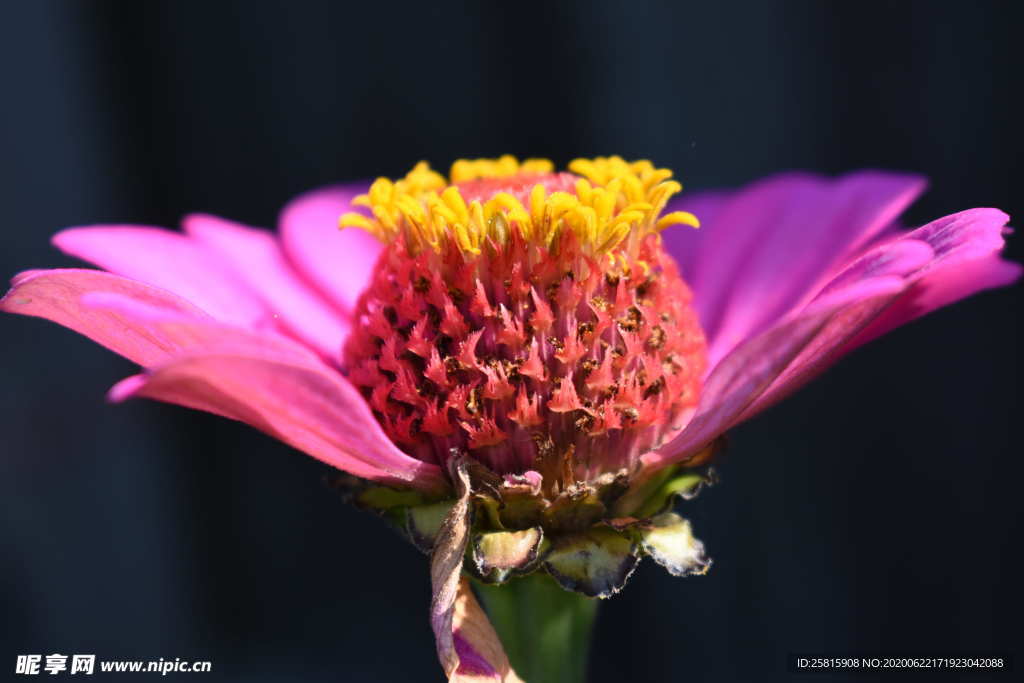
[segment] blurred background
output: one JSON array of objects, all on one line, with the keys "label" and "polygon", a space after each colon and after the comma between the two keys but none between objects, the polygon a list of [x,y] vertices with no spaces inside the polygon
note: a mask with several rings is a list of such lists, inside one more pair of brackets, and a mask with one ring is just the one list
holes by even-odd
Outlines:
[{"label": "blurred background", "polygon": [[[689,190],[740,185],[779,170],[802,168],[831,174],[862,167],[920,171],[932,177],[931,189],[906,217],[913,224],[978,205],[1022,216],[1021,3],[626,2],[456,3],[23,1],[0,8],[1,276],[32,267],[75,265],[47,244],[50,234],[69,225],[120,221],[173,227],[184,212],[206,211],[269,228],[292,195],[331,182],[400,174],[421,158],[443,169],[455,158],[506,153],[552,157],[560,165],[579,155],[620,154],[674,168]],[[135,369],[130,363],[47,321],[3,316],[0,402],[0,670],[12,672],[16,653],[96,653],[100,659],[212,659],[205,681],[440,681],[427,619],[429,588],[425,559],[376,520],[345,505],[322,483],[328,468],[240,424],[156,403],[105,404],[105,389]],[[736,430],[718,485],[683,507],[717,563],[706,577],[674,579],[648,561],[623,595],[602,604],[592,656],[592,680],[786,681],[788,653],[1023,653],[1019,636],[1022,451],[1012,440],[1020,421],[1021,287],[983,294],[913,324],[857,352],[792,399]],[[1020,236],[1008,247],[1011,258],[1024,257]]]}]

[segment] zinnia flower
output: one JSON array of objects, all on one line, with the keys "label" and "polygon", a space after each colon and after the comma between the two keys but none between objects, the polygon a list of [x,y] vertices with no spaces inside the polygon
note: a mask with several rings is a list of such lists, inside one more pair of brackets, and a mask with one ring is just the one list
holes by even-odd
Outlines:
[{"label": "zinnia flower", "polygon": [[969,209],[906,232],[896,219],[925,187],[918,176],[863,171],[834,179],[797,174],[775,176],[737,191],[672,199],[682,189],[667,170],[614,157],[574,161],[560,174],[545,160],[495,160],[458,161],[447,179],[422,163],[401,180],[315,191],[295,199],[281,212],[279,236],[208,215],[187,216],[183,233],[138,225],[71,228],[55,235],[56,246],[103,269],[36,270],[20,273],[0,305],[6,311],[46,318],[69,327],[139,364],[145,370],[114,385],[111,400],[145,396],[242,420],[352,476],[341,485],[356,504],[378,510],[432,557],[431,621],[445,673],[454,678],[517,679],[465,576],[486,584],[525,583],[518,575],[549,575],[563,588],[597,598],[619,591],[644,555],[679,575],[705,572],[710,563],[686,520],[671,510],[676,496],[692,496],[711,476],[707,465],[723,432],[780,400],[859,345],[940,306],[1018,278],[1020,267],[999,259],[1008,216],[995,209]]}]

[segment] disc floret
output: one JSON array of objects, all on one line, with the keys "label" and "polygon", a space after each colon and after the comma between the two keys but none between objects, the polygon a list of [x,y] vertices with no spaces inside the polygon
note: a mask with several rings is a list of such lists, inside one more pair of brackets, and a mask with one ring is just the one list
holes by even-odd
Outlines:
[{"label": "disc floret", "polygon": [[658,232],[673,222],[697,223],[684,213],[658,217],[668,198],[680,189],[669,172],[644,161],[628,163],[617,157],[573,161],[568,168],[577,174],[553,174],[550,161],[502,159],[455,162],[450,184],[423,162],[397,183],[381,178],[353,203],[370,207],[375,219],[348,213],[341,222],[365,227],[389,244],[357,312],[358,323],[344,353],[350,377],[363,390],[391,438],[422,459],[441,463],[453,449],[464,450],[499,473],[522,473],[552,459],[572,461],[570,478],[583,478],[633,465],[638,455],[656,445],[695,406],[705,365],[704,338],[691,305],[691,293],[661,245]]}]

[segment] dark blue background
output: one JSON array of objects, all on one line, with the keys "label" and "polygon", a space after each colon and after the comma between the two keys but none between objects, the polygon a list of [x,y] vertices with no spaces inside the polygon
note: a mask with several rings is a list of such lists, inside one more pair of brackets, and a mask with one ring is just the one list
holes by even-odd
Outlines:
[{"label": "dark blue background", "polygon": [[[555,158],[614,153],[673,167],[689,189],[737,185],[781,169],[804,168],[832,173],[865,166],[921,171],[933,177],[932,191],[909,213],[914,223],[973,206],[997,206],[1022,216],[1020,4],[933,2],[418,3],[21,1],[0,9],[0,274],[70,263],[47,244],[52,232],[69,225],[111,221],[174,225],[183,212],[202,210],[269,227],[287,198],[316,185],[402,171],[423,157],[443,168],[455,157],[512,153]],[[132,364],[48,322],[3,316],[0,404],[0,671],[13,672],[16,653],[95,653],[101,658],[212,659],[215,672],[186,678],[207,681],[435,681],[441,678],[427,621],[429,591],[425,560],[374,519],[345,506],[320,482],[327,469],[242,425],[156,403],[105,404],[103,394]],[[644,565],[624,594],[602,606],[592,659],[593,681],[784,681],[790,652],[1000,652],[1020,655],[1021,448],[1013,445],[1020,422],[1020,287],[955,305],[863,349],[791,400],[735,431],[720,485],[685,507],[717,563],[707,577],[680,580]]]}]

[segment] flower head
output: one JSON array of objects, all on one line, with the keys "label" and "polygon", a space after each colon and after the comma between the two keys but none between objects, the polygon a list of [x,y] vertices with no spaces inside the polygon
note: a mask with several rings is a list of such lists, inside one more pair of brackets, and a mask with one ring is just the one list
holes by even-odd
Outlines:
[{"label": "flower head", "polygon": [[723,432],[780,400],[854,348],[922,314],[988,287],[1009,284],[1021,269],[1000,259],[1007,216],[996,209],[971,209],[904,232],[895,220],[924,187],[918,177],[876,172],[855,173],[833,180],[789,173],[739,190],[673,200],[680,187],[666,170],[613,158],[576,161],[559,174],[548,161],[501,159],[456,162],[447,179],[421,163],[404,179],[309,193],[285,207],[279,239],[263,231],[204,215],[188,216],[182,233],[140,226],[99,226],[64,230],[54,238],[55,245],[104,269],[31,270],[16,276],[0,309],[50,319],[90,337],[144,367],[110,390],[113,401],[141,395],[240,419],[359,479],[347,489],[355,502],[381,511],[432,557],[432,619],[441,660],[450,676],[515,677],[460,572],[494,583],[541,570],[567,588],[601,597],[618,591],[643,555],[680,574],[701,572],[709,564],[687,521],[670,510],[676,495],[690,496],[711,477],[704,466]]},{"label": "flower head", "polygon": [[695,408],[706,363],[706,344],[691,303],[692,295],[662,245],[660,231],[673,223],[697,224],[691,213],[660,214],[669,197],[680,189],[669,172],[645,162],[629,164],[617,158],[575,162],[569,167],[581,175],[550,173],[550,162],[532,160],[519,164],[509,156],[497,161],[457,162],[452,170],[452,185],[422,163],[398,183],[381,178],[353,203],[371,208],[374,220],[353,212],[342,217],[342,224],[363,227],[387,245],[355,312],[355,325],[343,352],[348,378],[361,389],[390,438],[419,459],[443,465],[453,453],[465,452],[497,474],[540,473],[544,487],[553,493],[608,472],[635,469],[641,455],[654,449]]}]

